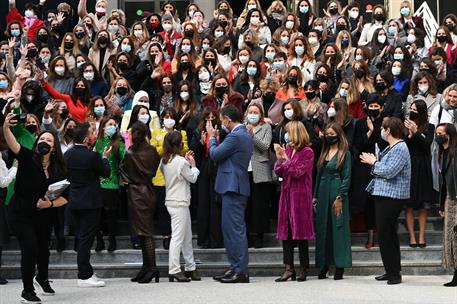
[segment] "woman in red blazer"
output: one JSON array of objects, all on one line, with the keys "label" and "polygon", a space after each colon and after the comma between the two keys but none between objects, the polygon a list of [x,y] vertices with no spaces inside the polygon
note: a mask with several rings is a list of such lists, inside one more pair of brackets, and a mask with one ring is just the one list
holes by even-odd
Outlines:
[{"label": "woman in red blazer", "polygon": [[227,104],[231,104],[235,106],[240,112],[243,116],[243,111],[242,106],[244,101],[244,97],[239,93],[233,90],[229,84],[228,79],[220,74],[215,76],[210,89],[207,96],[203,97],[202,100],[203,107],[207,107],[209,106],[214,108],[218,111]]}]

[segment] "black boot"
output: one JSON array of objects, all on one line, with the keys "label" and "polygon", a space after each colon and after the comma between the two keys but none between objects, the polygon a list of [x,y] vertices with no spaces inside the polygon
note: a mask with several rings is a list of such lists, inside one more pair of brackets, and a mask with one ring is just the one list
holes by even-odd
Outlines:
[{"label": "black boot", "polygon": [[197,270],[196,269],[193,271],[185,271],[185,275],[186,277],[191,279],[193,281],[201,281],[201,276]]},{"label": "black boot", "polygon": [[163,239],[163,247],[165,250],[169,250],[170,242],[171,237],[169,236],[164,236]]},{"label": "black boot", "polygon": [[117,244],[115,236],[110,236],[109,239],[108,252],[114,252],[117,248]]},{"label": "black boot", "polygon": [[190,278],[186,277],[184,273],[182,272],[178,272],[180,273],[173,274],[169,274],[169,282],[174,282],[176,280],[178,282],[190,282],[191,280]]},{"label": "black boot", "polygon": [[56,248],[57,252],[61,252],[65,250],[65,238],[63,237],[57,239],[57,243]]},{"label": "black boot", "polygon": [[335,271],[334,280],[339,280],[343,279],[344,269],[345,268],[336,268]]},{"label": "black boot", "polygon": [[327,277],[328,270],[328,266],[324,266],[324,268],[319,272],[318,279],[326,279]]},{"label": "black boot", "polygon": [[449,282],[444,284],[445,287],[456,287],[457,285],[457,268],[454,272],[454,273],[452,281]]},{"label": "black boot", "polygon": [[98,252],[99,252],[105,249],[105,246],[103,238],[103,234],[100,232],[101,233],[97,234],[96,240],[96,244],[95,251]]}]

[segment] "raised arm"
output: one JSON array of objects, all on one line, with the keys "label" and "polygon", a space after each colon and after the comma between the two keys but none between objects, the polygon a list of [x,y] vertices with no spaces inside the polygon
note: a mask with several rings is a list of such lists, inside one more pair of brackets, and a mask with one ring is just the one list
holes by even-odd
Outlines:
[{"label": "raised arm", "polygon": [[87,10],[86,6],[87,4],[87,0],[80,0],[78,6],[78,15],[82,18],[84,18],[87,14]]},{"label": "raised arm", "polygon": [[7,144],[10,149],[15,155],[19,154],[21,147],[11,130],[11,126],[12,127],[16,126],[17,122],[17,121],[13,120],[12,122],[13,117],[17,114],[12,113],[8,113],[5,119],[3,126],[4,136]]}]

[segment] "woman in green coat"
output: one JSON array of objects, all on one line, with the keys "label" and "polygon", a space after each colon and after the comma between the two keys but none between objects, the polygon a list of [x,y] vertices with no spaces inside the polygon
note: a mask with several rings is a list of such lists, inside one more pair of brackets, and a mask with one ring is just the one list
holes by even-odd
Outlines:
[{"label": "woman in green coat", "polygon": [[103,239],[103,226],[106,226],[109,239],[108,251],[112,252],[116,250],[116,239],[115,239],[117,224],[117,211],[120,204],[119,193],[119,166],[125,155],[125,146],[119,134],[118,124],[115,118],[111,117],[105,117],[100,123],[95,148],[98,153],[102,154],[106,147],[111,147],[111,152],[108,159],[111,172],[109,178],[100,178],[100,185],[102,189],[103,205],[103,210],[100,219],[100,230],[97,236],[97,244],[95,250],[100,251],[104,249],[105,245]]},{"label": "woman in green coat", "polygon": [[316,262],[316,266],[320,271],[318,279],[327,278],[327,273],[329,269],[329,265],[336,265],[334,279],[339,280],[343,278],[344,268],[351,267],[352,263],[351,250],[351,244],[349,222],[349,212],[348,191],[350,186],[351,166],[351,155],[348,149],[348,143],[346,139],[345,134],[341,127],[335,123],[331,123],[325,129],[322,152],[318,161],[318,174],[316,179],[315,192],[313,202],[316,210],[315,221],[316,251],[315,256]]}]

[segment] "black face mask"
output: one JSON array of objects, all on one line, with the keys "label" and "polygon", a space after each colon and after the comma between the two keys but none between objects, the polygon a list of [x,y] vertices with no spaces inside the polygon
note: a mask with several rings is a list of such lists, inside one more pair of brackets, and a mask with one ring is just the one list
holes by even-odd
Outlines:
[{"label": "black face mask", "polygon": [[245,43],[248,47],[252,49],[254,46],[253,42],[249,41],[245,41]]},{"label": "black face mask", "polygon": [[35,58],[38,54],[38,53],[37,49],[36,49],[32,48],[34,49],[29,49],[27,52],[27,57],[30,58]]},{"label": "black face mask", "polygon": [[119,87],[116,89],[116,93],[121,96],[124,96],[126,93],[127,95],[128,89],[124,87]]},{"label": "black face mask", "polygon": [[185,30],[184,33],[185,37],[189,38],[193,38],[194,34],[194,30],[192,29],[188,29],[190,30]]},{"label": "black face mask", "polygon": [[316,78],[319,82],[327,82],[328,80],[328,76],[322,74],[318,74],[317,73]]},{"label": "black face mask", "polygon": [[66,109],[62,109],[62,112],[60,114],[61,119],[65,120],[68,116],[69,114],[69,113],[68,109],[64,108]]},{"label": "black face mask", "polygon": [[336,144],[339,140],[338,136],[332,136],[329,135],[325,136],[325,138],[326,142],[330,145],[332,145]]},{"label": "black face mask", "polygon": [[188,70],[190,67],[190,63],[188,62],[181,62],[180,64],[180,68],[183,70]]},{"label": "black face mask", "polygon": [[64,42],[64,48],[68,50],[69,50],[73,49],[74,45],[74,43],[72,42]]},{"label": "black face mask", "polygon": [[365,76],[365,72],[362,70],[358,69],[354,71],[355,76],[360,79],[364,77]]},{"label": "black face mask", "polygon": [[327,11],[332,15],[336,15],[338,12],[338,8],[332,8]]},{"label": "black face mask", "polygon": [[418,70],[421,72],[426,72],[430,73],[430,69],[426,68],[422,68]]},{"label": "black face mask", "polygon": [[268,92],[263,95],[263,99],[264,103],[268,103],[270,104],[274,102],[275,98],[275,93],[273,92]]},{"label": "black face mask", "polygon": [[447,24],[446,26],[451,33],[455,28],[455,24]]},{"label": "black face mask", "polygon": [[173,86],[171,85],[164,85],[163,88],[164,92],[167,93],[171,92],[173,88]]},{"label": "black face mask", "polygon": [[224,28],[226,28],[228,25],[228,21],[220,21],[219,24]]},{"label": "black face mask", "polygon": [[375,84],[375,88],[378,92],[382,91],[386,89],[386,84],[383,82],[379,82]]},{"label": "black face mask", "polygon": [[436,40],[437,39],[440,43],[443,43],[447,41],[447,39],[448,41],[447,36],[443,35],[445,36],[437,36]]},{"label": "black face mask", "polygon": [[74,134],[74,130],[71,128],[69,129],[67,129],[65,135],[67,138],[72,139]]},{"label": "black face mask", "polygon": [[385,17],[384,18],[384,14],[374,14],[373,17],[376,21],[383,21]]},{"label": "black face mask", "polygon": [[316,96],[316,92],[312,91],[314,92],[305,92],[305,97],[306,95],[307,100],[311,100],[315,98]]},{"label": "black face mask", "polygon": [[128,64],[124,62],[119,62],[118,61],[117,66],[120,70],[124,70],[128,69]]},{"label": "black face mask", "polygon": [[40,142],[37,146],[37,152],[41,155],[43,156],[49,153],[51,149],[51,147],[48,143],[44,142]]},{"label": "black face mask", "polygon": [[214,58],[205,58],[204,61],[206,66],[209,66],[210,64],[214,67],[216,64],[216,59]]},{"label": "black face mask", "polygon": [[25,126],[25,129],[29,131],[32,135],[33,134],[37,131],[38,128],[37,125],[30,124],[30,125]]},{"label": "black face mask", "polygon": [[297,85],[297,80],[298,80],[297,76],[288,76],[287,79],[288,83],[293,85]]},{"label": "black face mask", "polygon": [[445,144],[448,140],[446,135],[435,135],[435,141],[438,145],[442,146],[441,145]]},{"label": "black face mask", "polygon": [[78,32],[74,35],[79,39],[81,39],[85,37],[85,32]]},{"label": "black face mask", "polygon": [[74,89],[75,95],[80,97],[85,95],[85,88],[76,88]]},{"label": "black face mask", "polygon": [[367,109],[366,111],[368,116],[375,119],[375,118],[379,117],[380,113],[380,110],[378,109]]},{"label": "black face mask", "polygon": [[228,88],[224,86],[220,86],[222,87],[216,87],[215,89],[216,93],[219,98],[223,98],[223,95],[227,93],[228,92]]},{"label": "black face mask", "polygon": [[223,53],[226,55],[230,53],[231,49],[230,45],[229,47],[224,47]]},{"label": "black face mask", "polygon": [[100,36],[98,42],[99,40],[99,44],[102,45],[106,45],[108,42],[108,38],[105,36]]},{"label": "black face mask", "polygon": [[41,34],[37,36],[37,41],[44,43],[46,43],[48,40],[48,35],[46,34]]},{"label": "black face mask", "polygon": [[344,25],[339,24],[337,25],[336,26],[336,31],[339,32],[343,30],[346,30],[346,26]]},{"label": "black face mask", "polygon": [[419,118],[419,114],[417,113],[418,112],[410,111],[409,115],[409,119],[415,121],[413,120],[417,120]]}]

